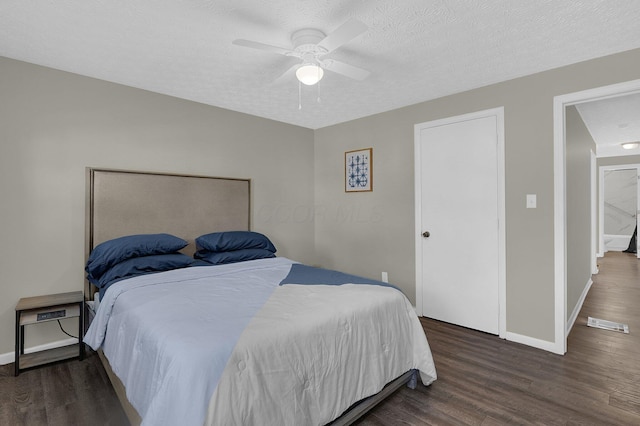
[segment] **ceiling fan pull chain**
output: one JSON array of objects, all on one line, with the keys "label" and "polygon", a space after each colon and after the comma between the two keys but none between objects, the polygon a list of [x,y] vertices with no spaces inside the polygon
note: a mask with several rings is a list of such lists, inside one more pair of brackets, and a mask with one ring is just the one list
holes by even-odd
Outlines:
[{"label": "ceiling fan pull chain", "polygon": [[[317,86],[317,103],[321,103],[320,92],[320,81],[318,81]],[[319,67],[318,69],[320,69]]]},{"label": "ceiling fan pull chain", "polygon": [[298,98],[299,102],[298,109],[300,110],[302,109],[301,96],[301,82],[298,82]]}]

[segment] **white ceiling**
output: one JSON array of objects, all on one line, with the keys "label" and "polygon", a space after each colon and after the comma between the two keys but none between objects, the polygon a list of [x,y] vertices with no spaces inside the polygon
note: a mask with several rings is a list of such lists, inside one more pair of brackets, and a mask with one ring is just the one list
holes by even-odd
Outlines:
[{"label": "white ceiling", "polygon": [[593,101],[576,105],[577,109],[589,132],[596,143],[598,157],[629,155],[640,155],[640,148],[626,150],[621,147],[621,143],[632,142],[640,142],[640,93]]},{"label": "white ceiling", "polygon": [[[561,66],[640,47],[640,0],[235,0],[1,0],[0,5],[0,55],[84,75],[314,129]],[[314,88],[302,88],[302,110],[298,110],[298,86],[295,78],[273,85],[273,81],[292,64],[292,58],[232,45],[232,40],[240,38],[290,48],[290,33],[307,26],[329,33],[352,17],[368,25],[368,31],[327,56],[372,71],[365,81],[356,81],[328,72],[320,84],[320,104]]]}]

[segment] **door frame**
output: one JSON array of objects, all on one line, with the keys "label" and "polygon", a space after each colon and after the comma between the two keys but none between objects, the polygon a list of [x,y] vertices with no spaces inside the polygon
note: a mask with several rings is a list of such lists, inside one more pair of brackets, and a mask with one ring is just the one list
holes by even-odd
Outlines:
[{"label": "door frame", "polygon": [[597,157],[595,152],[591,149],[590,154],[590,174],[591,196],[591,275],[598,274],[599,271],[597,261],[599,251],[598,249],[600,241],[598,237],[598,231],[599,227],[598,218],[599,218],[598,211],[598,182]]},{"label": "door frame", "polygon": [[567,327],[569,325],[566,317],[567,285],[566,196],[566,107],[582,103],[631,94],[640,92],[640,79],[631,81],[600,87],[554,97],[553,113],[554,127],[554,341],[550,351],[559,354],[566,354],[568,332]]},{"label": "door frame", "polygon": [[498,219],[498,292],[499,296],[498,305],[499,309],[498,318],[499,338],[506,338],[506,235],[505,226],[506,222],[505,203],[505,149],[504,126],[504,106],[491,109],[420,123],[414,126],[414,167],[415,195],[414,199],[415,207],[415,226],[416,302],[416,311],[419,316],[423,316],[423,295],[422,280],[423,276],[422,263],[422,194],[420,134],[423,129],[457,123],[481,118],[496,117],[497,133],[497,141]]}]

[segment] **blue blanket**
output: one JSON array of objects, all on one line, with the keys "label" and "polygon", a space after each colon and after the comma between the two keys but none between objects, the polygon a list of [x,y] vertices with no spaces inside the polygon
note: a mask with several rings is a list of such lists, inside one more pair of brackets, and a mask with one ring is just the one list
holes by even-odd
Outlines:
[{"label": "blue blanket", "polygon": [[338,271],[308,266],[301,264],[293,264],[287,276],[280,282],[280,286],[287,284],[316,285],[332,285],[355,284],[362,284],[375,285],[394,288],[400,291],[399,287],[380,281],[374,280],[359,276],[343,273]]}]

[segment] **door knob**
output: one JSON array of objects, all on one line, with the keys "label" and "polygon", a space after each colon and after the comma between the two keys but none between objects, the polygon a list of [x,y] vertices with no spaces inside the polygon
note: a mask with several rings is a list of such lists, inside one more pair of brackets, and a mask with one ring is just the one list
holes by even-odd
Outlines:
[{"label": "door knob", "polygon": [[422,233],[422,235],[425,239],[426,238],[430,237],[430,232],[428,231],[426,231]]}]

